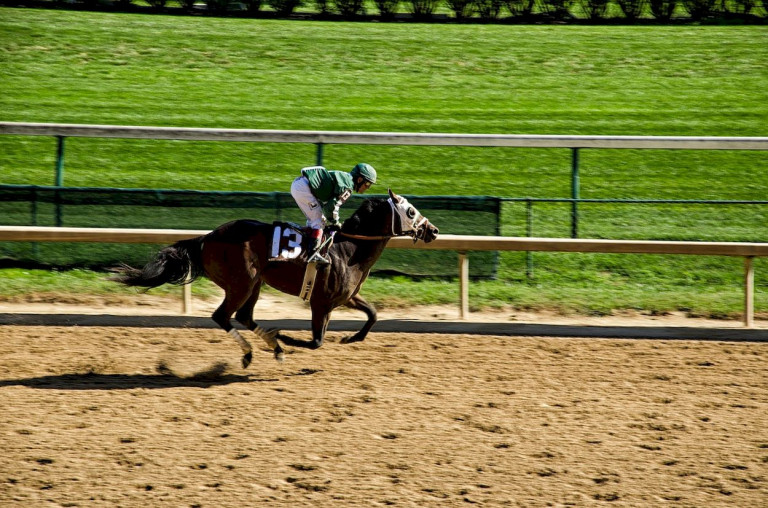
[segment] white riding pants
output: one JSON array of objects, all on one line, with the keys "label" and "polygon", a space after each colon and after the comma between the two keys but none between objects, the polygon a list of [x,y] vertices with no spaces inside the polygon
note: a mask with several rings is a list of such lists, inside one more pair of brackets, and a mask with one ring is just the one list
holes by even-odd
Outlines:
[{"label": "white riding pants", "polygon": [[307,225],[314,229],[323,229],[325,221],[322,209],[322,205],[312,193],[309,183],[306,177],[300,176],[295,179],[291,186],[291,194],[301,210],[307,218]]}]

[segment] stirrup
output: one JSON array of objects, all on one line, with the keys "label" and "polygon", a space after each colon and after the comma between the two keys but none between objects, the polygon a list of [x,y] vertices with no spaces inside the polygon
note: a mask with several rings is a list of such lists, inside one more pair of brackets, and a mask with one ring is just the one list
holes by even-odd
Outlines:
[{"label": "stirrup", "polygon": [[320,265],[326,265],[330,264],[330,260],[322,255],[320,249],[317,249],[314,253],[310,255],[308,259],[308,263],[316,263]]},{"label": "stirrup", "polygon": [[333,241],[333,234],[324,239],[325,240],[313,251],[315,252],[308,253],[308,263],[312,263],[314,262],[320,265],[326,265],[330,264],[330,259],[327,257],[322,255],[322,251],[324,247],[329,246]]}]

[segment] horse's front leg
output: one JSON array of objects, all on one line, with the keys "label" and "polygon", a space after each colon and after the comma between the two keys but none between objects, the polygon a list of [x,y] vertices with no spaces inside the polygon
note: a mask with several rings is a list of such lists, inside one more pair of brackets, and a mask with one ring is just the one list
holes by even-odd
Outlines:
[{"label": "horse's front leg", "polygon": [[279,334],[275,337],[286,345],[291,346],[312,349],[317,349],[322,346],[324,338],[330,318],[330,310],[312,307],[312,335],[313,337],[311,341],[306,341]]},{"label": "horse's front leg", "polygon": [[364,312],[368,318],[362,329],[354,335],[348,337],[344,337],[340,342],[344,344],[363,341],[377,320],[377,313],[374,307],[361,296],[356,293],[345,305],[348,307]]}]

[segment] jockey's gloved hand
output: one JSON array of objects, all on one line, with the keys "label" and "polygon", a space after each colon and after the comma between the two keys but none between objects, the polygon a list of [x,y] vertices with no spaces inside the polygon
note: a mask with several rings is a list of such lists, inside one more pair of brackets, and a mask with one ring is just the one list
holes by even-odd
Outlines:
[{"label": "jockey's gloved hand", "polygon": [[336,222],[334,223],[329,223],[326,228],[327,231],[331,232],[340,231],[341,229],[342,224],[340,222]]}]

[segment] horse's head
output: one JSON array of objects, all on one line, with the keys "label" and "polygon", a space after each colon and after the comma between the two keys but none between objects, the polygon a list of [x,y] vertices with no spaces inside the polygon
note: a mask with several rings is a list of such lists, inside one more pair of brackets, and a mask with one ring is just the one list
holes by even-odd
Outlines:
[{"label": "horse's head", "polygon": [[[412,205],[403,197],[396,194],[388,188],[389,199],[393,212],[393,221],[392,228],[393,234],[400,235],[408,235],[414,237],[414,242],[420,239],[427,243],[432,241],[437,238],[439,232],[438,228],[431,224],[429,220],[425,217]],[[399,225],[395,224],[399,221]]]}]

